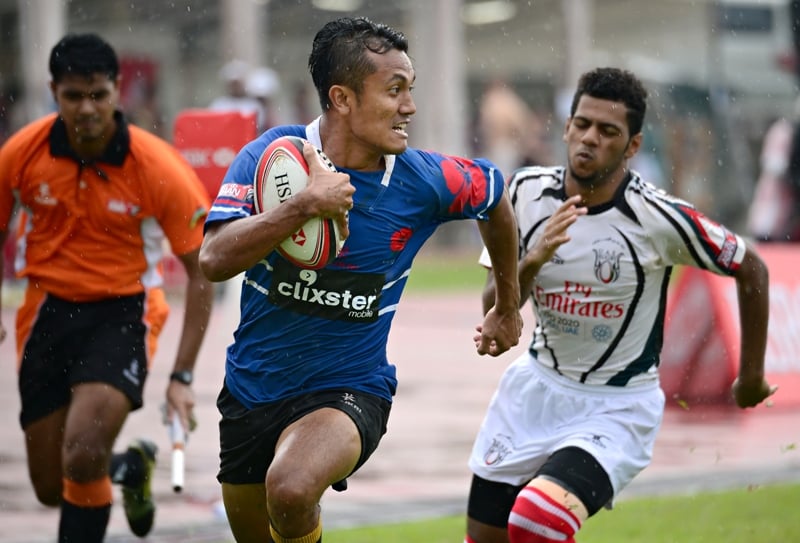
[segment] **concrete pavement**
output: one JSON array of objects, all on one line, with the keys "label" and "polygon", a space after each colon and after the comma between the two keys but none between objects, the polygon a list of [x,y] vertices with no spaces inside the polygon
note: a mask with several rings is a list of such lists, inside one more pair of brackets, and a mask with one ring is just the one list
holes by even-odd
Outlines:
[{"label": "concrete pavement", "polygon": [[[386,437],[365,468],[351,478],[348,492],[330,492],[323,497],[324,524],[326,528],[463,513],[470,479],[466,461],[475,431],[504,366],[527,346],[522,345],[498,359],[477,357],[471,341],[474,325],[479,322],[479,299],[474,295],[408,295],[399,308],[388,351],[398,370],[400,383]],[[218,453],[215,400],[223,375],[224,351],[237,320],[237,306],[231,292],[215,309],[210,330],[202,349],[195,384],[199,425],[187,446],[185,491],[175,495],[169,484],[169,456],[167,434],[159,413],[181,323],[181,301],[175,301],[147,387],[145,407],[130,417],[117,444],[121,448],[134,436],[148,436],[160,445],[154,489],[158,506],[156,526],[146,540],[130,536],[120,505],[113,508],[107,541],[116,543],[170,541],[213,542],[232,541],[220,505],[220,490],[215,478]],[[624,492],[622,498],[648,494],[695,492],[699,490],[800,480],[800,411],[781,407],[777,396],[774,407],[746,411],[695,407],[668,410],[656,447],[653,464]],[[0,419],[0,541],[7,543],[39,543],[56,541],[58,513],[37,504],[28,480],[22,434],[17,421],[19,407],[12,340],[0,345]],[[6,307],[1,315],[6,326],[13,327],[13,309]],[[522,337],[525,344],[530,334],[530,321]]]}]

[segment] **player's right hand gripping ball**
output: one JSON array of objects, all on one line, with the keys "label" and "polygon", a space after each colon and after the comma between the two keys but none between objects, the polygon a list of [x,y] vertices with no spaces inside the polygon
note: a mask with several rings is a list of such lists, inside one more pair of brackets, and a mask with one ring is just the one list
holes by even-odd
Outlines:
[{"label": "player's right hand gripping ball", "polygon": [[[262,154],[257,165],[254,180],[254,200],[256,213],[260,213],[276,207],[305,188],[309,178],[309,168],[303,154],[304,139],[293,136],[283,136],[273,141]],[[319,269],[324,267],[337,257],[346,239],[341,235],[337,222],[330,218],[316,217],[311,219],[278,246],[277,251],[291,263],[299,267],[309,269]],[[331,171],[336,171],[334,165],[320,149],[316,149],[320,162]]]}]

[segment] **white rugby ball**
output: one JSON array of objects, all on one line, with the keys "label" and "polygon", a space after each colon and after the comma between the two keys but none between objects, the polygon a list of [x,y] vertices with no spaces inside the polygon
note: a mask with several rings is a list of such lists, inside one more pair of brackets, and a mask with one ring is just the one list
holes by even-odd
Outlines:
[{"label": "white rugby ball", "polygon": [[[263,152],[258,162],[254,178],[254,203],[256,212],[260,213],[275,208],[305,188],[309,177],[309,169],[303,154],[304,139],[293,136],[284,136],[274,140]],[[344,244],[345,240],[340,233],[337,222],[329,218],[315,217],[306,222],[302,227],[281,243],[277,249],[282,256],[298,267],[309,269],[319,269],[324,267],[337,257]],[[316,149],[318,158],[325,168],[336,172],[334,165],[320,149]]]}]

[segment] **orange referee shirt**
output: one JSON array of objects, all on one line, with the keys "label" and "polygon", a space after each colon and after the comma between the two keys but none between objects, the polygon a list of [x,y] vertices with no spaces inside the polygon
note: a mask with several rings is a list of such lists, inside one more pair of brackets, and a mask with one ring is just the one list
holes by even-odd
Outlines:
[{"label": "orange referee shirt", "polygon": [[47,293],[76,303],[147,292],[143,320],[147,328],[148,365],[152,362],[158,337],[169,311],[162,289],[161,260],[166,250],[165,239],[175,254],[180,255],[198,249],[202,242],[204,219],[209,207],[209,198],[193,169],[172,146],[148,132],[127,124],[121,113],[116,113],[118,130],[103,156],[90,163],[81,161],[69,147],[64,123],[53,114],[27,125],[11,137],[0,149],[0,230],[7,231],[16,200],[22,206],[14,268],[18,277],[27,277],[28,283],[25,298],[17,313],[17,365],[19,369],[25,345]]},{"label": "orange referee shirt", "polygon": [[140,293],[147,288],[162,285],[159,263],[164,253],[164,239],[168,241],[173,253],[180,255],[198,249],[202,241],[204,219],[209,205],[208,197],[194,170],[171,145],[140,128],[127,124],[121,114],[117,113],[118,130],[103,156],[92,163],[82,162],[69,147],[64,123],[54,114],[29,124],[11,137],[0,149],[0,230],[7,230],[16,199],[21,204],[24,216],[19,229],[15,270],[19,277],[27,277],[30,287],[73,302],[91,301],[110,297]]}]

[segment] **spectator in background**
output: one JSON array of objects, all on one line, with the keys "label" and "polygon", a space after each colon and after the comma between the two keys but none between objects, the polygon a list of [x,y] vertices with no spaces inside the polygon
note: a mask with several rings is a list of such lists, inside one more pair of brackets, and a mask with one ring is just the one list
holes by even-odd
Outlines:
[{"label": "spectator in background", "polygon": [[546,113],[541,113],[531,109],[528,116],[528,120],[527,129],[524,135],[520,151],[520,159],[517,167],[535,166],[538,165],[546,166],[554,164],[553,149],[550,139],[549,130],[549,122]]},{"label": "spectator in background", "polygon": [[265,111],[261,102],[256,98],[248,94],[246,86],[250,68],[244,61],[236,59],[227,63],[221,68],[219,75],[225,86],[225,94],[213,100],[208,108],[215,111],[238,111],[244,114],[255,114],[257,126],[261,127],[265,125]]},{"label": "spectator in background", "polygon": [[752,236],[761,241],[800,241],[800,136],[797,131],[800,126],[800,97],[795,104],[795,110],[790,120],[782,116],[770,126],[764,138],[760,159],[760,174],[756,184],[753,200],[748,214],[747,229]]},{"label": "spectator in background", "polygon": [[259,134],[278,124],[278,120],[276,112],[277,107],[275,102],[280,88],[280,81],[276,72],[270,68],[264,67],[258,67],[249,73],[246,79],[245,86],[246,94],[254,98],[259,101],[261,110],[257,128]]},{"label": "spectator in background", "polygon": [[545,125],[539,117],[517,93],[503,80],[495,80],[489,84],[481,99],[478,123],[478,135],[480,151],[497,164],[501,171],[509,173],[524,165],[545,165],[550,163],[550,150],[547,142]]},{"label": "spectator in background", "polygon": [[[797,97],[791,116],[778,118],[769,128],[763,140],[760,158],[760,171],[748,216],[747,227],[750,234],[760,241],[793,242],[800,241],[800,97]],[[791,69],[795,77],[800,80],[800,0],[790,0],[789,5],[790,26],[793,38],[793,49],[787,68]]]},{"label": "spectator in background", "polygon": [[301,124],[309,124],[317,117],[316,112],[311,108],[317,103],[313,86],[310,86],[304,82],[297,82],[293,87],[291,92],[292,108],[294,117],[292,121]]},{"label": "spectator in background", "polygon": [[129,122],[164,139],[164,121],[158,105],[157,88],[156,82],[141,78],[134,83],[131,87],[128,102],[124,107],[124,111]]},{"label": "spectator in background", "polygon": [[525,129],[528,106],[503,80],[495,80],[489,84],[481,99],[479,110],[478,131],[478,136],[482,152],[489,158],[495,162],[503,172],[510,173],[519,166],[521,155],[520,147]]}]

